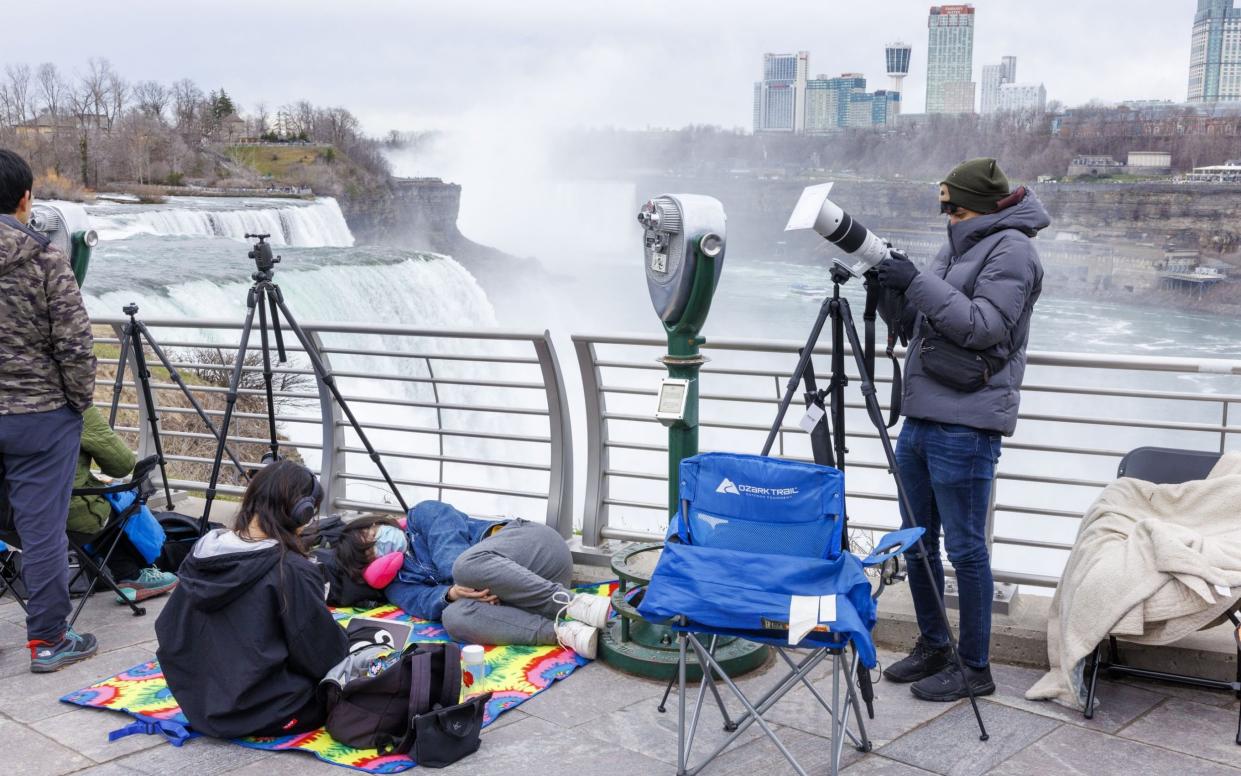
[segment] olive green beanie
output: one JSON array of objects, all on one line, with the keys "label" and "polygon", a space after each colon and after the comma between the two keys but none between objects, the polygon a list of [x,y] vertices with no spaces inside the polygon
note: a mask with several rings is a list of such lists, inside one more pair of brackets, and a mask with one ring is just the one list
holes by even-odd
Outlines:
[{"label": "olive green beanie", "polygon": [[998,208],[998,203],[1010,194],[1009,181],[994,158],[977,158],[962,163],[952,170],[941,183],[940,202],[948,202],[981,214],[993,213]]}]

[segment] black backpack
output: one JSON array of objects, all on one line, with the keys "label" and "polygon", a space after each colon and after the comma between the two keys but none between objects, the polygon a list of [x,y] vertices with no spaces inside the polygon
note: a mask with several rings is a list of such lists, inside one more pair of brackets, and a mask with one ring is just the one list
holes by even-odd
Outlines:
[{"label": "black backpack", "polygon": [[[356,748],[376,749],[382,754],[401,753],[410,755],[418,765],[435,768],[448,766],[479,749],[483,714],[492,693],[485,693],[458,704],[461,688],[460,648],[456,644],[419,643],[408,646],[398,659],[385,662],[376,656],[379,651],[365,651],[352,656],[331,672],[320,684],[327,708],[326,730],[337,741]],[[385,666],[376,673],[374,668],[381,665]],[[348,662],[349,669],[339,671]]]},{"label": "black backpack", "polygon": [[[155,564],[161,571],[177,573],[182,563],[190,554],[195,544],[201,536],[199,529],[201,519],[170,511],[152,513],[165,532],[165,543]],[[212,522],[207,527],[211,530],[224,527],[222,523]]]}]

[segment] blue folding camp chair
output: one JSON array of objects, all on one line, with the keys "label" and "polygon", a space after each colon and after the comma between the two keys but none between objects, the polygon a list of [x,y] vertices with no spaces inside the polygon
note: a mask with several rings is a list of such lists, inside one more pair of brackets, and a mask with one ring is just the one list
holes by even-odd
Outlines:
[{"label": "blue folding camp chair", "polygon": [[[856,672],[877,665],[871,631],[876,621],[876,605],[865,567],[882,564],[915,545],[924,529],[912,528],[887,534],[865,560],[841,549],[845,519],[843,474],[834,468],[759,456],[713,453],[685,459],[679,468],[681,508],[670,524],[666,545],[638,610],[647,620],[670,625],[679,637],[678,775],[695,775],[742,735],[751,724],[758,724],[800,775],[807,774],[762,716],[789,691],[804,684],[829,715],[832,733],[831,774],[837,775],[846,738],[862,751],[870,750],[854,682]],[[771,645],[790,670],[765,695],[753,702],[732,682],[700,637],[734,636]],[[730,689],[745,710],[730,736],[696,767],[688,764],[705,696],[715,677]],[[686,662],[691,648],[704,674],[687,728]],[[809,682],[808,675],[830,655],[833,662],[831,703]],[[790,647],[811,650],[798,662],[787,653]],[[856,718],[857,734],[849,728],[850,713]]]}]

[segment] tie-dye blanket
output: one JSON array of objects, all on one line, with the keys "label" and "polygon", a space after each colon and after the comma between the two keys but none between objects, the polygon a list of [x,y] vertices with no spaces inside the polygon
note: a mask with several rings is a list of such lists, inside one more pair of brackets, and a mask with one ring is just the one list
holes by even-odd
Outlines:
[{"label": "tie-dye blanket", "polygon": [[[562,647],[497,646],[486,648],[487,673],[483,689],[494,693],[485,711],[484,726],[491,723],[497,716],[541,692],[589,661]],[[61,698],[62,702],[88,707],[126,712],[140,719],[168,720],[183,724],[187,722],[169,689],[157,662],[152,660]],[[275,738],[247,738],[234,740],[240,745],[261,750],[309,752],[325,762],[377,774],[395,773],[414,767],[415,763],[406,755],[381,755],[375,750],[356,749],[336,742],[322,728],[309,733]],[[354,609],[334,609],[334,615],[343,627],[352,617],[363,616],[398,619],[413,624],[412,641],[452,641],[440,624],[411,617],[395,607],[385,606],[370,610]],[[583,589],[605,595],[611,594],[611,586],[607,584]],[[466,692],[474,692],[478,688],[467,688]]]}]

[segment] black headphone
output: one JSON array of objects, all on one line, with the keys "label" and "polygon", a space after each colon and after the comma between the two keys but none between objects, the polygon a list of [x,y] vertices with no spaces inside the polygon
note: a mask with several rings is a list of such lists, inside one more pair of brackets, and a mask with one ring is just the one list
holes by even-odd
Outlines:
[{"label": "black headphone", "polygon": [[323,490],[318,477],[307,468],[305,470],[311,478],[312,489],[311,493],[298,499],[290,509],[290,515],[296,527],[305,526],[315,518],[319,504],[323,497]]}]

